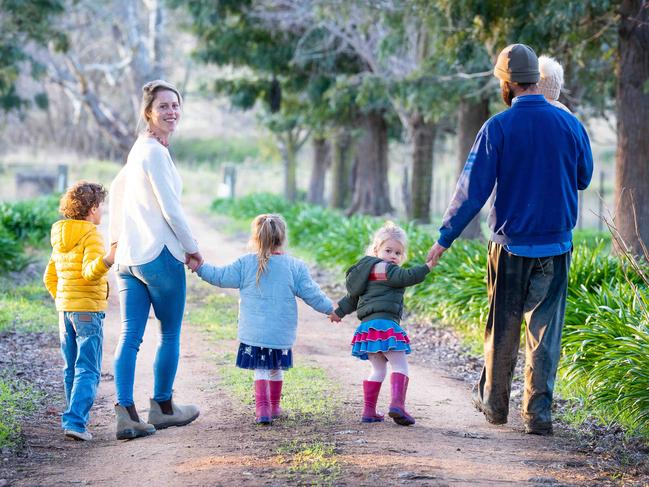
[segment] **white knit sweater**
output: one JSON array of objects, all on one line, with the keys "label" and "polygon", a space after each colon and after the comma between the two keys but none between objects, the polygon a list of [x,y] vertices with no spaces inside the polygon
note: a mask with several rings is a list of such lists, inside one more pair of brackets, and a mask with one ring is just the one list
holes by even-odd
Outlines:
[{"label": "white knit sweater", "polygon": [[182,189],[182,181],[167,149],[156,140],[146,136],[140,136],[134,144],[128,156],[126,165],[122,168],[112,183],[109,192],[110,242],[118,242],[115,263],[125,265],[139,265],[154,261],[165,245],[175,258],[184,262],[184,254],[198,252],[198,246],[189,228],[180,200]]}]

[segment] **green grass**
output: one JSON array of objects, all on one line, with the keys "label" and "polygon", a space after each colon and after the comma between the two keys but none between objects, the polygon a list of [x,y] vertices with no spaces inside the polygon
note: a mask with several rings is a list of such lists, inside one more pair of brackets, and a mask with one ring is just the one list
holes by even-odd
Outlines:
[{"label": "green grass", "polygon": [[[334,422],[336,413],[342,406],[341,400],[337,396],[338,388],[327,376],[324,370],[318,367],[306,365],[298,365],[284,372],[284,384],[282,394],[282,408],[289,412],[288,421],[301,423],[315,420],[320,423],[327,422]],[[216,357],[217,368],[223,384],[229,391],[243,403],[250,405],[254,404],[253,371],[239,368],[235,366],[235,352],[230,352]]]},{"label": "green grass", "polygon": [[233,163],[237,164],[242,163],[248,159],[259,159],[260,153],[257,140],[245,137],[207,138],[192,138],[180,137],[173,140],[171,146],[171,150],[174,158],[181,163],[187,163],[191,165],[207,165],[213,168],[224,163]]},{"label": "green grass", "polygon": [[8,331],[31,332],[56,332],[58,328],[58,314],[53,300],[39,279],[35,279],[26,284],[15,287],[6,279],[1,279],[0,284],[0,332]]},{"label": "green grass", "polygon": [[308,441],[294,439],[283,443],[275,451],[283,458],[283,463],[290,463],[289,471],[289,477],[302,483],[308,478],[307,485],[335,485],[342,475],[342,467],[336,457],[335,445],[331,442],[319,439],[315,439]]},{"label": "green grass", "polygon": [[210,339],[217,340],[236,340],[237,334],[238,301],[236,297],[222,293],[216,288],[211,288],[215,290],[215,294],[209,294],[200,298],[190,297],[190,308],[187,313],[187,319],[191,324],[199,327],[209,335]]},{"label": "green grass", "polygon": [[2,415],[0,415],[0,448],[16,446],[20,439],[21,421],[36,411],[45,395],[32,388],[27,382],[16,379],[10,379],[0,378],[0,411],[2,411]]},{"label": "green grass", "polygon": [[72,166],[70,169],[69,182],[70,186],[74,182],[80,180],[85,180],[102,184],[108,189],[112,181],[123,166],[120,164],[112,161],[92,159],[89,159],[81,164]]}]

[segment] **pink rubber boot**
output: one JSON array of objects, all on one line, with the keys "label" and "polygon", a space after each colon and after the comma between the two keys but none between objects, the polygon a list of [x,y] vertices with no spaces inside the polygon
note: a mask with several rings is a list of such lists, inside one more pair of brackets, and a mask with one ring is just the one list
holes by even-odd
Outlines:
[{"label": "pink rubber boot", "polygon": [[270,403],[269,384],[269,380],[255,380],[256,421],[256,423],[263,424],[271,424],[272,422]]},{"label": "pink rubber boot", "polygon": [[382,383],[383,382],[363,380],[363,386],[364,406],[361,421],[365,423],[384,422],[384,416],[376,412],[376,406]]},{"label": "pink rubber boot", "polygon": [[274,381],[269,381],[270,399],[271,415],[272,419],[276,419],[282,416],[282,410],[280,406],[283,381]]},{"label": "pink rubber boot", "polygon": [[405,407],[405,399],[409,380],[406,375],[399,373],[391,373],[391,387],[392,397],[388,415],[399,425],[406,426],[415,424],[415,419],[406,412]]}]

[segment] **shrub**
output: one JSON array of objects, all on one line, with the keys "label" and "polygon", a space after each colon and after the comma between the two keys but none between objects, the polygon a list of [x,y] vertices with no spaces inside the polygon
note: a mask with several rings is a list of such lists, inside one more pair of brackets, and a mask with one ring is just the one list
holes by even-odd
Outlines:
[{"label": "shrub", "polygon": [[32,246],[45,245],[49,242],[49,237],[51,226],[58,218],[58,196],[53,195],[34,199],[12,203],[6,202],[0,202],[0,225],[13,234],[17,240]]},{"label": "shrub", "polygon": [[20,242],[16,239],[15,235],[7,230],[4,226],[0,225],[0,274],[12,271],[21,271],[29,262],[23,251],[23,247]]},{"label": "shrub", "polygon": [[0,273],[5,273],[11,271],[20,271],[30,262],[24,251],[25,246],[46,246],[49,242],[50,226],[57,220],[58,196],[48,196],[16,203],[0,202]]}]

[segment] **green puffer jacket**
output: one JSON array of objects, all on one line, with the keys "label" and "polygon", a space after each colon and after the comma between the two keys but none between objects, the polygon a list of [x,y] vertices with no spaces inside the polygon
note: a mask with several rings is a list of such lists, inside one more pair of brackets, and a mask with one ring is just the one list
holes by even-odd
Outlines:
[{"label": "green puffer jacket", "polygon": [[347,295],[339,301],[338,306],[335,312],[341,318],[355,311],[359,320],[363,322],[375,319],[387,319],[399,323],[403,312],[403,299],[405,288],[422,282],[431,270],[424,264],[405,269],[394,264],[383,261],[377,257],[365,256],[346,271],[346,281]]}]

